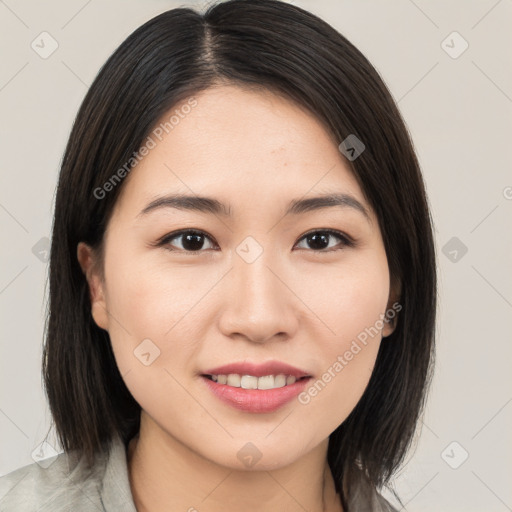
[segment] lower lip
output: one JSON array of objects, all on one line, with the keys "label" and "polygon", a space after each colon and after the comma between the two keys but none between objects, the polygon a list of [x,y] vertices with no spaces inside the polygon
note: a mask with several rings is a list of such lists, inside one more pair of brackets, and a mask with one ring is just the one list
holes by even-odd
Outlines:
[{"label": "lower lip", "polygon": [[311,377],[305,379],[299,380],[292,384],[279,388],[267,390],[260,390],[239,388],[217,383],[204,376],[200,376],[210,390],[222,401],[242,411],[254,413],[270,413],[276,411],[294,398],[304,390]]}]

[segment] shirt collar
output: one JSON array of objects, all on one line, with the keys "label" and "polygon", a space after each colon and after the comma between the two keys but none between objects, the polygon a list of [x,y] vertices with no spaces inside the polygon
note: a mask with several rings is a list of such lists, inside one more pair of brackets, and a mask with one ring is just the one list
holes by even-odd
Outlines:
[{"label": "shirt collar", "polygon": [[102,502],[105,512],[117,512],[122,509],[125,512],[137,512],[131,491],[128,471],[126,446],[120,437],[116,435],[111,442],[101,489],[100,494]]}]

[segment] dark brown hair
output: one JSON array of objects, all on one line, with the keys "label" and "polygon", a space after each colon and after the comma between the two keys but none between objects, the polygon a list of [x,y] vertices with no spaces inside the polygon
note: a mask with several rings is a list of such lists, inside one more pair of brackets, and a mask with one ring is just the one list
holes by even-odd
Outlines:
[{"label": "dark brown hair", "polygon": [[102,67],[86,95],[75,120],[63,158],[56,196],[49,274],[49,308],[43,357],[44,384],[59,440],[65,451],[78,450],[92,465],[96,455],[117,433],[125,442],[138,432],[141,408],[126,387],[116,365],[107,332],[99,328],[93,321],[87,283],[76,258],[77,245],[81,240],[100,250],[105,230],[123,182],[101,197],[96,193],[137,151],[162,115],[179,102],[217,83],[263,88],[281,94],[312,112],[339,143],[352,133],[365,144],[365,150],[354,160],[346,159],[379,221],[393,283],[401,283],[400,311],[393,334],[382,341],[372,376],[362,398],[346,420],[329,436],[328,461],[339,493],[347,510],[347,495],[358,477],[377,489],[388,483],[409,449],[430,381],[434,354],[436,303],[436,267],[431,218],[419,164],[405,124],[383,80],[362,53],[330,25],[302,8],[275,0],[232,0],[210,6],[204,14],[185,8],[172,9],[148,21],[125,40]]}]

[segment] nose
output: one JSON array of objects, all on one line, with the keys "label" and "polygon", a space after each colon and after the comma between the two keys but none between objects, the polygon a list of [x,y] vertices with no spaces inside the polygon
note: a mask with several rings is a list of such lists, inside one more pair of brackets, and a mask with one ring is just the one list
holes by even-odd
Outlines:
[{"label": "nose", "polygon": [[298,323],[298,315],[297,306],[300,302],[294,293],[292,283],[286,282],[291,280],[290,273],[283,270],[283,265],[276,264],[276,257],[264,253],[254,261],[249,263],[238,257],[234,258],[233,267],[227,276],[224,306],[220,319],[219,326],[224,335],[232,338],[241,337],[253,342],[260,343],[266,342],[274,338],[287,339],[295,334]]}]

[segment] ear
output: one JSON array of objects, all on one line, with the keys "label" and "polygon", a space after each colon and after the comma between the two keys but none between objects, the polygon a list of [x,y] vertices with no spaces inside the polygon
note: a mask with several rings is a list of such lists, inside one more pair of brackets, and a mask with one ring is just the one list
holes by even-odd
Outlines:
[{"label": "ear", "polygon": [[391,283],[390,292],[386,312],[387,321],[384,321],[384,325],[382,333],[382,337],[387,337],[393,333],[396,327],[398,321],[399,311],[403,308],[400,302],[401,294],[401,282],[397,279],[393,278]]},{"label": "ear", "polygon": [[77,258],[83,273],[85,274],[88,285],[91,304],[91,313],[95,322],[99,327],[108,331],[108,311],[105,296],[105,283],[99,270],[100,264],[94,251],[91,247],[83,242],[80,242],[77,247]]}]

